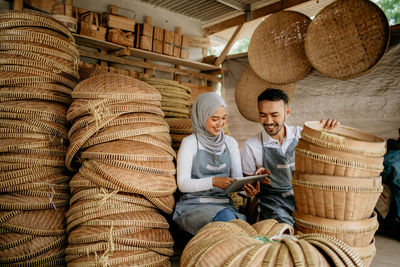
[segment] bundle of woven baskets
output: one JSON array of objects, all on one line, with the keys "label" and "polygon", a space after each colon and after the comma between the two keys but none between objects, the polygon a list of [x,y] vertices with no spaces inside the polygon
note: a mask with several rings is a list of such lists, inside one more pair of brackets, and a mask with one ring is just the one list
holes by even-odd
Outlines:
[{"label": "bundle of woven baskets", "polygon": [[190,119],[170,118],[166,119],[166,120],[170,128],[170,133],[172,141],[172,146],[176,152],[177,151],[178,151],[180,147],[182,140],[193,133],[192,124]]},{"label": "bundle of woven baskets", "polygon": [[66,260],[69,266],[94,265],[114,265],[169,266],[169,258],[173,253],[173,238],[168,230],[169,224],[159,212],[172,213],[174,206],[173,194],[176,189],[174,158],[176,154],[172,148],[168,125],[165,121],[160,106],[161,96],[157,90],[145,83],[128,76],[117,74],[108,74],[89,78],[79,83],[72,94],[74,100],[68,111],[67,117],[73,124],[68,134],[70,141],[65,163],[69,169],[80,169],[70,182],[72,196],[67,216],[67,229],[69,234]]},{"label": "bundle of woven baskets", "polygon": [[162,97],[161,104],[161,108],[165,114],[165,118],[189,118],[190,109],[189,109],[191,98],[191,92],[190,88],[179,83],[171,80],[162,79],[154,78],[148,78],[142,80],[157,89],[160,93]]},{"label": "bundle of woven baskets", "polygon": [[338,126],[331,130],[322,127],[322,123],[315,121],[305,122],[300,141],[295,149],[296,170],[292,181],[296,205],[294,216],[296,229],[303,233],[321,233],[337,237],[358,251],[366,266],[370,264],[375,254],[374,235],[378,227],[377,214],[373,212],[379,196],[383,189],[379,175],[383,168],[383,156],[385,152],[385,140],[376,136],[368,134],[353,128],[345,126]]},{"label": "bundle of woven baskets", "polygon": [[72,102],[71,93],[79,77],[77,70],[78,54],[73,36],[65,26],[47,15],[30,11],[19,12],[12,11],[0,13],[0,150],[0,218],[0,265],[53,266],[65,263],[66,231],[65,217],[69,199],[69,189],[68,184],[70,177],[64,164],[67,147],[67,106]]},{"label": "bundle of woven baskets", "polygon": [[310,234],[293,236],[293,229],[288,225],[271,219],[258,222],[252,226],[246,222],[241,220],[235,220],[228,222],[214,222],[209,224],[202,228],[199,232],[187,245],[182,254],[180,266],[211,266],[215,267],[222,266],[294,266],[363,266],[362,262],[357,253],[342,241],[333,237],[321,234]]}]

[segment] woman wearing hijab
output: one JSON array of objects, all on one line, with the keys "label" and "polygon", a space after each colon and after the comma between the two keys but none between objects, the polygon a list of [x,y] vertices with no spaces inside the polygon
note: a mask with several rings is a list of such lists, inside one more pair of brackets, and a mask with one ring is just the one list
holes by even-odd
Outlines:
[{"label": "woman wearing hijab", "polygon": [[[215,93],[210,92],[199,95],[193,105],[191,119],[194,132],[193,134],[183,139],[177,157],[177,182],[179,190],[183,193],[180,199],[176,204],[175,210],[173,216],[174,221],[184,230],[189,233],[195,235],[203,226],[213,221],[229,221],[235,219],[241,219],[245,220],[245,216],[239,213],[233,204],[232,200],[223,192],[230,184],[234,179],[229,177],[242,177],[241,161],[238,145],[235,139],[229,136],[224,135],[222,128],[226,122],[226,107],[222,98]],[[255,188],[244,186],[248,196],[252,196],[255,192]]]}]

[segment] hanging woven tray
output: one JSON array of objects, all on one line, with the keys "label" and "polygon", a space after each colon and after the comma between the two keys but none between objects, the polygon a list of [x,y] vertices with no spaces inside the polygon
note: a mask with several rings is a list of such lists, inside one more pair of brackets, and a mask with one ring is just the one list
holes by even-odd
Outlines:
[{"label": "hanging woven tray", "polygon": [[295,172],[292,181],[296,205],[296,209],[300,212],[315,216],[346,221],[353,221],[366,219],[370,217],[376,205],[376,203],[383,189],[381,182],[381,177],[369,178],[359,178],[334,176],[307,174]]},{"label": "hanging woven tray", "polygon": [[363,132],[357,129],[346,126],[340,125],[331,130],[330,129],[322,128],[323,124],[317,121],[309,121],[304,123],[303,129],[301,133],[302,139],[313,144],[324,147],[341,151],[368,156],[383,156],[386,151],[386,140],[374,135]]},{"label": "hanging woven tray", "polygon": [[383,169],[383,157],[376,157],[359,155],[317,146],[301,139],[300,139],[295,149],[295,157],[296,171],[313,174],[319,174],[340,176],[359,177],[375,177],[379,175]]},{"label": "hanging woven tray", "polygon": [[235,89],[235,98],[236,104],[239,110],[243,117],[251,121],[259,122],[258,100],[258,96],[265,90],[269,88],[273,88],[283,90],[289,97],[289,102],[291,102],[293,98],[295,90],[295,84],[293,83],[288,84],[284,85],[279,85],[268,82],[260,78],[256,74],[249,65],[242,73],[239,78],[238,82]]},{"label": "hanging woven tray", "polygon": [[312,216],[295,210],[293,216],[295,223],[295,228],[302,233],[320,233],[332,236],[342,240],[351,247],[365,247],[370,244],[378,227],[377,214],[374,212],[370,218],[364,220],[352,221],[344,221]]},{"label": "hanging woven tray", "polygon": [[257,75],[264,80],[272,83],[281,84],[285,84],[292,83],[305,77],[312,68],[306,57],[304,50],[304,41],[307,29],[312,19],[303,14],[295,11],[281,11],[268,16],[255,30],[251,38],[248,51],[248,56],[249,62],[252,68]]},{"label": "hanging woven tray", "polygon": [[384,54],[387,49],[389,42],[389,25],[385,14],[378,6],[371,1],[363,0],[345,1],[347,0],[340,0],[332,3],[320,11],[315,17],[308,28],[307,35],[305,42],[305,51],[308,59],[314,68],[326,76],[339,79],[350,79],[364,74],[377,64]]}]

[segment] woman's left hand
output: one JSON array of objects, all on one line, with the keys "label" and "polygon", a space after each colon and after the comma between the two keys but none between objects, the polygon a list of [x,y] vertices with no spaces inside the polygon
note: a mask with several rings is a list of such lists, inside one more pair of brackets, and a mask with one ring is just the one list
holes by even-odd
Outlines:
[{"label": "woman's left hand", "polygon": [[260,192],[260,182],[257,182],[255,189],[251,184],[248,184],[243,187],[244,192],[245,191],[247,195],[247,196],[252,197],[256,195]]}]

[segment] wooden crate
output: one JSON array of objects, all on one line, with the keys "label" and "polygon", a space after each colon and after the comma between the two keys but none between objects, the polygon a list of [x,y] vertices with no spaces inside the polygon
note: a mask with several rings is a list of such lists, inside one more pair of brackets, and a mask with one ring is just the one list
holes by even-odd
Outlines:
[{"label": "wooden crate", "polygon": [[183,48],[182,46],[181,51],[180,57],[184,59],[188,59],[189,57],[189,49],[185,48]]},{"label": "wooden crate", "polygon": [[173,45],[165,42],[163,44],[163,50],[162,52],[163,54],[172,56],[173,54]]},{"label": "wooden crate", "polygon": [[107,40],[113,43],[114,43],[129,47],[133,47],[134,45],[134,33],[132,32],[123,32],[122,30],[118,29],[108,29]]},{"label": "wooden crate", "polygon": [[186,48],[186,49],[190,48],[190,37],[186,35],[182,35],[182,42],[181,46],[182,48]]},{"label": "wooden crate", "polygon": [[152,49],[152,38],[144,35],[140,36],[136,35],[136,39],[135,43],[136,43],[135,47],[138,48],[145,50],[151,51]]},{"label": "wooden crate", "polygon": [[152,51],[155,52],[159,53],[163,53],[163,42],[159,40],[155,39],[153,39],[152,46]]},{"label": "wooden crate", "polygon": [[175,46],[174,44],[173,49],[173,55],[174,57],[178,57],[178,59],[181,55],[181,47]]},{"label": "wooden crate", "polygon": [[135,21],[131,19],[121,16],[116,15],[108,14],[103,22],[105,25],[106,26],[110,28],[114,28],[132,32],[136,31],[135,30]]},{"label": "wooden crate", "polygon": [[171,44],[173,44],[174,40],[174,32],[170,31],[165,29],[164,32],[164,43]]},{"label": "wooden crate", "polygon": [[136,30],[136,34],[139,36],[146,36],[152,38],[153,36],[153,26],[151,24],[147,23],[140,23],[142,24],[137,23],[135,28]]},{"label": "wooden crate", "polygon": [[162,42],[163,42],[164,38],[164,29],[154,26],[153,29],[153,39],[158,40]]},{"label": "wooden crate", "polygon": [[182,45],[182,35],[180,33],[174,32],[174,39],[173,44],[176,46],[181,47]]}]

